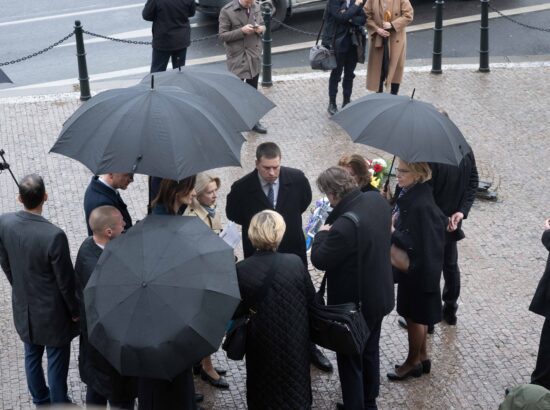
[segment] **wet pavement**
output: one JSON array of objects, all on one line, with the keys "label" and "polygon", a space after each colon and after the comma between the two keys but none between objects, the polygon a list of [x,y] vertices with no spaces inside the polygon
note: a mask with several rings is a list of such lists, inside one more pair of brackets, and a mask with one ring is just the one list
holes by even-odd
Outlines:
[{"label": "wet pavement", "polygon": [[[543,319],[527,310],[548,255],[540,242],[543,219],[549,217],[550,138],[547,116],[550,109],[550,82],[544,80],[550,73],[550,63],[504,64],[487,74],[480,74],[471,66],[454,67],[435,77],[422,67],[406,72],[400,93],[407,96],[416,88],[415,98],[432,102],[446,109],[474,148],[483,180],[491,181],[498,194],[498,202],[476,202],[464,227],[467,237],[459,246],[463,283],[457,326],[438,325],[428,342],[433,362],[432,373],[421,378],[398,383],[388,381],[384,374],[404,359],[407,351],[406,332],[398,327],[395,312],[384,320],[380,345],[381,357],[381,385],[379,409],[496,409],[506,387],[529,381],[535,361]],[[91,174],[77,162],[48,152],[65,120],[80,104],[76,94],[59,95],[0,99],[0,148],[4,149],[17,177],[33,171],[44,176],[49,194],[44,216],[67,231],[73,257],[86,234],[82,204],[83,195]],[[222,178],[220,209],[224,209],[224,199],[232,182],[252,169],[256,144],[273,140],[283,149],[283,164],[302,169],[311,180],[315,199],[320,196],[313,182],[320,171],[336,163],[341,154],[357,152],[372,158],[390,156],[361,145],[354,145],[338,126],[330,121],[326,113],[328,75],[308,75],[281,78],[272,88],[262,91],[278,105],[263,121],[270,131],[265,137],[249,133],[242,151],[243,168],[225,168],[213,172]],[[9,283],[0,274],[0,381],[0,409],[32,409],[23,369],[23,348],[13,326]],[[214,356],[215,365],[228,368],[229,391],[218,390],[196,378],[196,390],[206,395],[204,407],[210,409],[246,409],[245,367],[243,362],[228,361],[221,351]],[[340,396],[337,372],[327,374],[311,368],[314,409],[332,409]],[[123,195],[135,220],[145,216],[146,186],[144,177],[139,176]],[[17,211],[16,186],[5,171],[0,177],[0,212]],[[69,379],[69,394],[80,405],[83,401],[86,387],[80,382],[77,365],[77,345],[73,342]],[[365,94],[363,73],[356,77],[354,98]],[[311,271],[314,281],[319,284],[320,272]],[[327,353],[335,365],[334,355]]]}]

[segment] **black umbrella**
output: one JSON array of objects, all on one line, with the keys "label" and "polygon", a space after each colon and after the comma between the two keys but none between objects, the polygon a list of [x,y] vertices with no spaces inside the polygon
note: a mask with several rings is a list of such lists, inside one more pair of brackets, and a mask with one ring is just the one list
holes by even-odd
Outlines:
[{"label": "black umbrella", "polygon": [[156,88],[140,85],[127,88],[110,90],[100,93],[81,106],[65,123],[56,142],[50,151],[61,154],[80,161],[95,174],[114,172],[131,172],[178,180],[205,170],[225,166],[240,166],[240,150],[245,139],[233,126],[226,116],[204,98],[183,91],[176,87],[160,87]]},{"label": "black umbrella", "polygon": [[434,162],[458,165],[465,154],[472,150],[460,131],[450,119],[441,113],[431,104],[413,99],[413,97],[399,96],[383,93],[374,93],[358,99],[330,118],[336,122],[350,135],[353,141],[381,149],[397,156],[408,162]]},{"label": "black umbrella", "polygon": [[178,69],[147,75],[141,82],[145,84],[149,84],[154,74],[155,85],[176,86],[190,93],[204,97],[211,104],[224,113],[233,124],[234,128],[239,131],[248,131],[270,110],[276,105],[254,88],[244,82],[228,71],[217,68],[210,68],[186,66]]},{"label": "black umbrella", "polygon": [[6,75],[4,71],[0,69],[0,83],[13,83],[10,78]]},{"label": "black umbrella", "polygon": [[103,252],[84,292],[89,340],[122,375],[165,379],[169,380],[219,348],[226,326],[239,302],[240,297],[235,268],[233,250],[198,218],[189,217],[150,215],[123,235],[110,242]]}]

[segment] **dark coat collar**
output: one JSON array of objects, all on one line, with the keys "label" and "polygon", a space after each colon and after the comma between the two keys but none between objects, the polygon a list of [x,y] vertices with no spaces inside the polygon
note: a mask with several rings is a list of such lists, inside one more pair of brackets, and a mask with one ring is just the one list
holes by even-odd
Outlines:
[{"label": "dark coat collar", "polygon": [[333,224],[336,219],[349,210],[350,205],[358,198],[363,194],[359,189],[355,189],[346,195],[341,200],[333,209],[333,210],[328,217],[325,224]]},{"label": "dark coat collar", "polygon": [[[289,178],[285,167],[281,167],[279,177],[279,188],[277,198],[277,203],[276,210],[281,208],[282,204],[283,205],[289,190],[289,186],[291,185],[291,181]],[[251,174],[252,182],[250,186],[249,192],[254,194],[254,196],[260,200],[265,204],[266,208],[271,209],[272,207],[267,198],[262,188],[259,177],[257,168]]]},{"label": "dark coat collar", "polygon": [[432,196],[432,189],[430,185],[426,183],[418,183],[413,186],[402,196],[397,198],[397,202],[400,208],[406,208],[410,206],[414,203],[417,198],[428,194],[428,195]]},{"label": "dark coat collar", "polygon": [[21,210],[16,213],[16,215],[24,219],[31,220],[39,222],[50,223],[49,221],[42,216],[26,211]]}]

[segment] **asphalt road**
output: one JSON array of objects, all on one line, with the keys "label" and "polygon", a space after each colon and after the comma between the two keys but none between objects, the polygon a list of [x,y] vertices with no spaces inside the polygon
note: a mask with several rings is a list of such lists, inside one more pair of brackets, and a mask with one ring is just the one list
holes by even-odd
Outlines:
[{"label": "asphalt road", "polygon": [[[127,1],[79,0],[77,7],[73,0],[51,0],[47,2],[0,0],[0,63],[25,56],[50,45],[71,32],[75,20],[80,20],[87,31],[120,37],[126,34],[134,40],[150,41],[150,23],[143,21],[141,17],[142,3],[131,3]],[[73,37],[63,45],[32,59],[8,66],[1,67],[14,82],[13,86],[19,86],[74,78],[78,75]],[[494,56],[550,55],[550,33],[526,28],[501,18],[490,21],[490,53]],[[89,73],[95,74],[149,66],[151,50],[149,46],[106,42],[88,43],[86,47]],[[446,27],[444,33],[444,57],[476,57],[479,46],[479,21]],[[407,57],[413,59],[430,57],[432,50],[433,30],[427,29],[409,33]],[[445,3],[444,18],[448,19],[479,14],[480,4],[477,0],[449,0]],[[224,55],[223,46],[215,38],[193,44],[188,50],[188,61]],[[322,11],[294,14],[286,23],[312,33],[318,30]],[[294,67],[307,65],[307,50],[279,53],[273,57],[274,68]],[[273,34],[273,47],[281,47],[315,40],[313,36],[280,29]],[[217,31],[217,21],[198,13],[192,20],[193,26],[192,38],[214,35]],[[513,16],[517,21],[544,28],[550,28],[550,10]],[[425,0],[416,0],[414,25],[433,22],[433,2]],[[550,4],[542,0],[493,0],[490,4],[497,9],[506,10],[538,4]],[[1,89],[13,85],[0,85]]]}]

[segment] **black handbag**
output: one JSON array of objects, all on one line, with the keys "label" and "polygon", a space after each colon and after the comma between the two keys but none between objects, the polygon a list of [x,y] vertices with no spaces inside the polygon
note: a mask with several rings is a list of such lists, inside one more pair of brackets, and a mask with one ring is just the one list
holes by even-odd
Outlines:
[{"label": "black handbag", "polygon": [[246,314],[235,319],[232,326],[227,332],[221,348],[226,351],[228,358],[234,360],[241,360],[244,358],[246,351],[246,342],[248,330],[248,325],[253,316],[257,313],[257,307],[267,294],[274,277],[274,268],[279,255],[275,253],[270,269],[254,303],[253,303]]},{"label": "black handbag", "polygon": [[335,41],[334,37],[336,30],[336,26],[333,34],[332,43],[332,48],[330,49],[322,45],[318,44],[324,25],[328,6],[328,2],[324,12],[322,22],[316,41],[315,45],[310,49],[309,56],[310,65],[312,69],[316,70],[331,71],[337,67],[337,63],[336,58],[334,52],[335,46],[334,48]]},{"label": "black handbag", "polygon": [[[361,291],[362,287],[361,270],[361,252],[358,252],[359,265],[358,274],[358,303],[353,302],[335,305],[326,305],[324,299],[326,280],[326,272],[323,278],[320,288],[309,308],[310,336],[311,341],[318,345],[341,354],[352,355],[361,354],[363,350],[370,333],[368,327],[361,311]],[[346,212],[343,216],[353,221],[357,229],[358,241],[359,239],[359,220],[356,214],[352,212]]]}]

